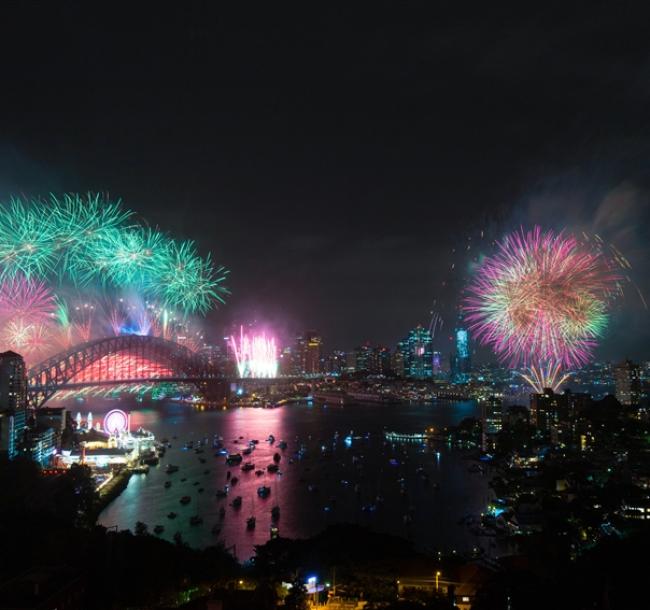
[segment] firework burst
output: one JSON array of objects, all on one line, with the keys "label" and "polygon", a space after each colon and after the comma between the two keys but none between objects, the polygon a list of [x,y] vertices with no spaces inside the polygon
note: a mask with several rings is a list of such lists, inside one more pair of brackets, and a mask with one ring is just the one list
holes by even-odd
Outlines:
[{"label": "firework burst", "polygon": [[507,236],[498,246],[498,253],[481,261],[464,303],[464,309],[469,326],[480,342],[491,347],[501,360],[513,366],[533,367],[533,375],[542,376],[541,383],[552,373],[557,387],[561,369],[581,366],[588,362],[607,324],[609,308],[614,297],[620,293],[620,277],[610,259],[598,248],[587,245],[570,236],[536,228],[528,232],[520,231]]}]

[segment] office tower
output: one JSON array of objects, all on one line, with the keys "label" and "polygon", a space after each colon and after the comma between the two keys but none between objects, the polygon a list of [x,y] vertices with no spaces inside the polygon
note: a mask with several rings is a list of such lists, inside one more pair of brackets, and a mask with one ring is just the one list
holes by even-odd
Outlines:
[{"label": "office tower", "polygon": [[492,449],[494,447],[495,435],[501,431],[503,423],[503,404],[501,398],[493,395],[480,402],[480,407],[482,431],[482,449],[485,451]]},{"label": "office tower", "polygon": [[21,355],[11,351],[0,353],[0,452],[5,453],[11,459],[17,455],[21,448],[25,433],[27,420],[27,383],[25,362]]},{"label": "office tower", "polygon": [[394,375],[401,378],[405,376],[405,361],[404,352],[402,348],[402,342],[399,343],[392,357],[391,367]]},{"label": "office tower", "polygon": [[392,359],[391,366],[392,372],[399,377],[405,377],[415,379],[431,379],[433,375],[433,363],[432,336],[429,330],[419,325],[410,331],[407,337],[398,343],[397,347]]},{"label": "office tower", "polygon": [[320,367],[322,339],[316,331],[310,330],[299,336],[296,339],[293,356],[293,370],[296,375],[312,375],[320,373]]},{"label": "office tower", "polygon": [[635,406],[639,404],[641,392],[641,385],[640,366],[628,360],[626,360],[615,367],[614,375],[615,379],[616,397],[620,403],[624,405]]},{"label": "office tower", "polygon": [[454,330],[455,346],[455,353],[451,358],[451,378],[453,383],[464,383],[468,381],[471,369],[470,348],[470,338],[468,330],[464,326],[459,326]]}]

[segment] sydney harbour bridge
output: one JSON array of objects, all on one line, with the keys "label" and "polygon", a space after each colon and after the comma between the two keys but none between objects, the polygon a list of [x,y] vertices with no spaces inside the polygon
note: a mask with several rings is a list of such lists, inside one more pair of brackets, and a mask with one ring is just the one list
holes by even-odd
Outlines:
[{"label": "sydney harbour bridge", "polygon": [[28,370],[28,401],[31,406],[39,408],[56,393],[63,390],[73,390],[102,385],[123,385],[147,383],[176,383],[191,384],[208,400],[223,400],[227,394],[228,381],[221,372],[201,355],[178,343],[154,336],[124,335],[93,340],[73,347],[57,354]]}]

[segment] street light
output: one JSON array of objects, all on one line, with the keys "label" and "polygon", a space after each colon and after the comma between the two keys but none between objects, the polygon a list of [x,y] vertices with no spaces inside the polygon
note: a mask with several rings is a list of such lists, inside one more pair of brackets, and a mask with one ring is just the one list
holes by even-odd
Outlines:
[{"label": "street light", "polygon": [[435,575],[436,583],[436,592],[440,591],[439,590],[439,577],[441,576],[441,572],[440,571],[436,571]]}]

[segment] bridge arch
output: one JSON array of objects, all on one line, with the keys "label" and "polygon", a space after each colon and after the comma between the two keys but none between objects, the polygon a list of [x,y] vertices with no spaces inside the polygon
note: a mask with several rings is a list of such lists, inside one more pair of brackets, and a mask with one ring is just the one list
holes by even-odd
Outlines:
[{"label": "bridge arch", "polygon": [[[210,380],[219,379],[218,371],[201,356],[179,344],[159,337],[131,335],[124,335],[93,340],[73,347],[53,356],[28,370],[28,400],[33,407],[40,407],[59,390],[71,387],[145,381],[184,381],[195,384],[201,388]],[[158,363],[165,366],[154,369],[128,366],[119,371],[116,365],[119,359],[127,355],[127,361]],[[90,378],[82,376],[90,369],[93,374]],[[123,376],[122,380],[116,377]]]}]

